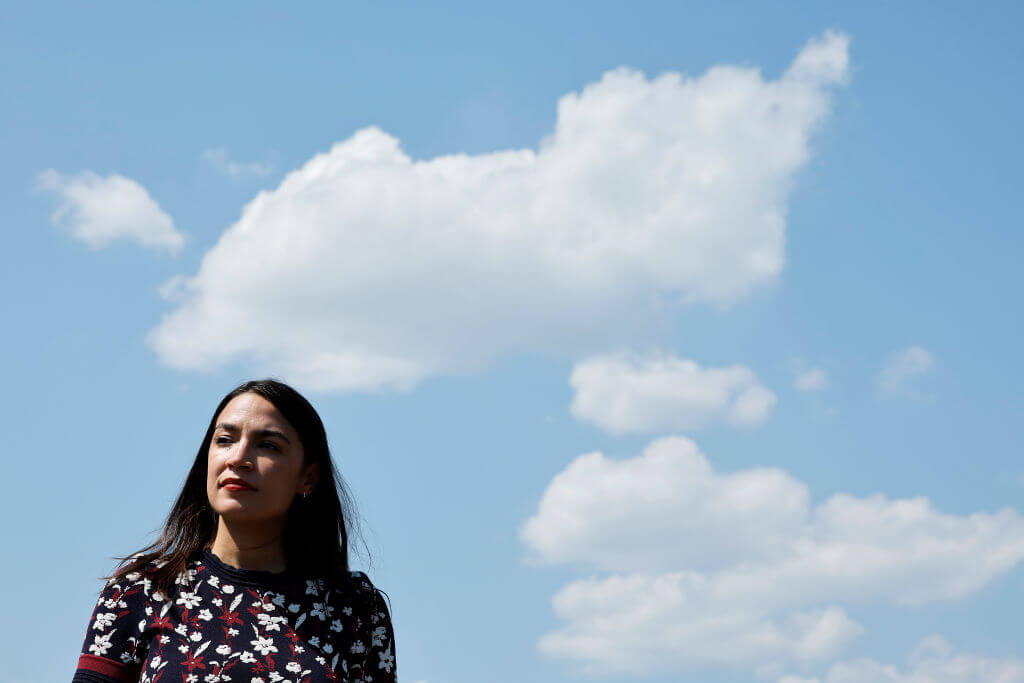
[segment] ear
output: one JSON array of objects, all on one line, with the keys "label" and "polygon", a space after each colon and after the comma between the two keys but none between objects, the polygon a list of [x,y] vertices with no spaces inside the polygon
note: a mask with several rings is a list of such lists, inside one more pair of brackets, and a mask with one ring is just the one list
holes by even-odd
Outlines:
[{"label": "ear", "polygon": [[303,479],[303,490],[310,492],[314,489],[319,479],[319,463],[313,463],[305,468]]}]

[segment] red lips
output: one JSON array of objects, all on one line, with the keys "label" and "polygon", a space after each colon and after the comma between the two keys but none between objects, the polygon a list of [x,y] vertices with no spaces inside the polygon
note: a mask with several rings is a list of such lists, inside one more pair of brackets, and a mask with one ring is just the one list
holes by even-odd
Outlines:
[{"label": "red lips", "polygon": [[239,478],[229,477],[220,482],[220,486],[228,488],[231,490],[256,490],[256,488],[247,482]]}]

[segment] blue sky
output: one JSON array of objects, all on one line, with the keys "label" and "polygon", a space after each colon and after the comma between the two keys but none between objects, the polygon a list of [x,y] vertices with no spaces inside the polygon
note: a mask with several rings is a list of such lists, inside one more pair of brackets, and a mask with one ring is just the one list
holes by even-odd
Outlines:
[{"label": "blue sky", "polygon": [[143,546],[168,512],[217,400],[241,380],[275,374],[308,394],[324,418],[339,467],[356,494],[374,561],[369,574],[392,598],[400,675],[409,683],[651,681],[811,683],[1024,680],[1019,609],[1024,577],[1020,276],[1021,66],[1016,5],[752,3],[401,4],[367,9],[337,4],[191,3],[172,5],[13,3],[0,28],[0,187],[4,236],[5,482],[0,528],[9,550],[0,637],[4,681],[69,680],[95,596],[113,557]]}]

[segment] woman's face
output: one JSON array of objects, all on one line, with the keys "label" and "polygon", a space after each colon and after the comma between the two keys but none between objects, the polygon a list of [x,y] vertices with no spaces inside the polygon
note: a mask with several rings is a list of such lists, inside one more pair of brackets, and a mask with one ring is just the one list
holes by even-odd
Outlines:
[{"label": "woman's face", "polygon": [[[212,508],[226,521],[251,522],[271,522],[283,519],[296,495],[311,491],[316,480],[317,464],[304,467],[304,452],[298,434],[272,403],[258,394],[247,392],[234,397],[217,416],[208,454],[207,494]],[[230,480],[241,480],[242,484],[233,484]]]}]

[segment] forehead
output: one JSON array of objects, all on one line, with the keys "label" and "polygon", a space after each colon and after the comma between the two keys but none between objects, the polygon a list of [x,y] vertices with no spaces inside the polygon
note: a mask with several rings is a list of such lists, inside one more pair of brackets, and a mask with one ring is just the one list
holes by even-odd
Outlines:
[{"label": "forehead", "polygon": [[218,415],[216,421],[218,425],[222,423],[229,423],[243,429],[260,429],[273,428],[290,433],[294,433],[294,429],[275,406],[268,400],[257,394],[251,392],[247,392],[235,397],[227,403]]}]

